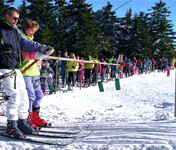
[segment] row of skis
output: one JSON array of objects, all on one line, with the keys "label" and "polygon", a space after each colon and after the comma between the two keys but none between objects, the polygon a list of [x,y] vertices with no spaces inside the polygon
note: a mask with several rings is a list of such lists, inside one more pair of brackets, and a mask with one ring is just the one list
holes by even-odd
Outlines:
[{"label": "row of skis", "polygon": [[[14,140],[22,140],[30,142],[45,144],[52,145],[65,146],[69,145],[73,143],[78,139],[83,138],[90,136],[93,132],[93,130],[91,130],[91,125],[92,127],[94,123],[90,123],[89,125],[79,126],[80,125],[66,126],[49,126],[38,128],[34,133],[33,131],[32,135],[25,135],[24,138],[20,139],[16,139],[13,137],[7,134],[6,135],[5,129],[6,131],[6,126],[4,125],[0,125],[0,136],[5,136],[3,137],[11,138]],[[0,115],[1,115],[5,114],[1,111],[3,111],[4,104],[7,102],[8,98],[1,88],[0,90]],[[85,124],[87,124],[86,122]]]},{"label": "row of skis", "polygon": [[76,125],[72,126],[50,126],[42,127],[34,132],[33,131],[32,135],[25,135],[24,138],[20,139],[16,139],[13,137],[5,133],[6,126],[0,125],[0,136],[3,136],[8,138],[12,138],[15,140],[22,140],[30,142],[45,144],[52,145],[65,146],[69,145],[73,143],[78,139],[83,138],[90,136],[93,132],[93,130],[91,130],[91,125],[92,127],[94,123],[91,123],[91,124],[83,126]]}]

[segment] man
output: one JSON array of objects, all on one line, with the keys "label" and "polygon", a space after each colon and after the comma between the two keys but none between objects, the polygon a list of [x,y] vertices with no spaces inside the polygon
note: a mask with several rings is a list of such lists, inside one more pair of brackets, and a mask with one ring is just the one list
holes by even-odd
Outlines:
[{"label": "man", "polygon": [[34,41],[25,39],[14,27],[16,27],[19,18],[19,14],[18,10],[12,7],[10,7],[6,10],[5,15],[5,21],[1,21],[0,24],[0,74],[1,72],[0,78],[3,80],[2,83],[3,86],[7,95],[10,96],[8,101],[7,108],[7,126],[6,133],[15,138],[25,138],[24,134],[31,134],[34,130],[27,122],[28,111],[29,103],[28,96],[25,86],[26,88],[25,83],[23,77],[23,76],[19,69],[20,61],[20,48],[21,50],[32,51],[39,51],[48,55],[52,52],[53,52],[53,48],[49,46],[43,45]]},{"label": "man", "polygon": [[[56,60],[53,65],[52,67],[55,73],[55,78],[54,76],[55,80],[57,75],[57,86],[56,86],[59,91],[60,88],[60,84],[59,86],[60,82],[59,80],[60,80],[61,73],[62,69],[61,71],[62,67],[61,69],[62,65],[62,61],[60,60]],[[57,57],[61,57],[61,52],[59,49],[58,52]]]},{"label": "man", "polygon": [[[62,66],[61,70],[62,78],[62,88],[65,88],[66,85],[68,80],[68,71],[66,65],[67,65],[67,61],[62,61]],[[64,58],[69,58],[68,53],[66,50],[63,55]]]}]

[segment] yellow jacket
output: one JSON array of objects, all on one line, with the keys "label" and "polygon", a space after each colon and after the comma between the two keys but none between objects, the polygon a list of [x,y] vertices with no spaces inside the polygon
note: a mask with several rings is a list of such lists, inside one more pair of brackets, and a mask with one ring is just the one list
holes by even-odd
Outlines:
[{"label": "yellow jacket", "polygon": [[73,72],[78,71],[79,65],[77,61],[68,61],[67,63],[67,67],[68,71]]}]

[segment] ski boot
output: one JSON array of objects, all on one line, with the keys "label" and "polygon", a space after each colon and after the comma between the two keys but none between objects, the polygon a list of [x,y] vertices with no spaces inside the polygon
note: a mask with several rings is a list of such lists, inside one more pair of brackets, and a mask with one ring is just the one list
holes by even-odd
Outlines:
[{"label": "ski boot", "polygon": [[7,124],[6,132],[9,136],[19,139],[24,139],[25,138],[25,134],[24,136],[23,134],[19,129],[17,126],[17,121],[9,120],[8,119]]},{"label": "ski boot", "polygon": [[36,131],[35,130],[32,126],[28,124],[27,119],[19,119],[18,122],[18,128],[25,134],[33,134],[31,133]]},{"label": "ski boot", "polygon": [[32,122],[32,112],[30,112],[27,119],[28,124],[32,126],[35,130],[37,130],[37,126]]},{"label": "ski boot", "polygon": [[36,125],[38,127],[42,127],[47,126],[47,122],[43,119],[42,119],[39,117],[40,107],[33,107],[33,110],[31,119],[32,123]]}]

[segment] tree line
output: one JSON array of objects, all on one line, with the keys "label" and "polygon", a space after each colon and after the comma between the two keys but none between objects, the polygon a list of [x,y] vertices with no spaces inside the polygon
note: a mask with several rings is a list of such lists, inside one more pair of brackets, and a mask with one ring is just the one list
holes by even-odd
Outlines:
[{"label": "tree line", "polygon": [[[125,17],[118,17],[113,9],[112,11],[113,6],[109,1],[101,10],[94,11],[91,4],[86,3],[86,0],[71,0],[68,2],[65,0],[42,0],[38,1],[34,0],[23,0],[19,8],[20,14],[20,19],[18,25],[21,29],[26,19],[32,19],[38,22],[40,25],[39,31],[35,35],[35,40],[42,43],[53,46],[57,50],[72,52],[77,55],[85,57],[87,54],[91,54],[92,56],[109,57],[113,55],[118,56],[119,54],[123,54],[129,58],[136,57],[139,59],[154,58],[166,58],[171,59],[176,54],[175,49],[175,33],[173,30],[173,25],[168,18],[171,13],[165,3],[161,0],[149,9],[148,12],[140,12],[132,15],[132,9],[130,9],[126,12]],[[18,0],[0,0],[0,15],[3,20],[3,13],[6,7],[13,5]],[[56,55],[56,51],[55,53],[52,55]]]}]

